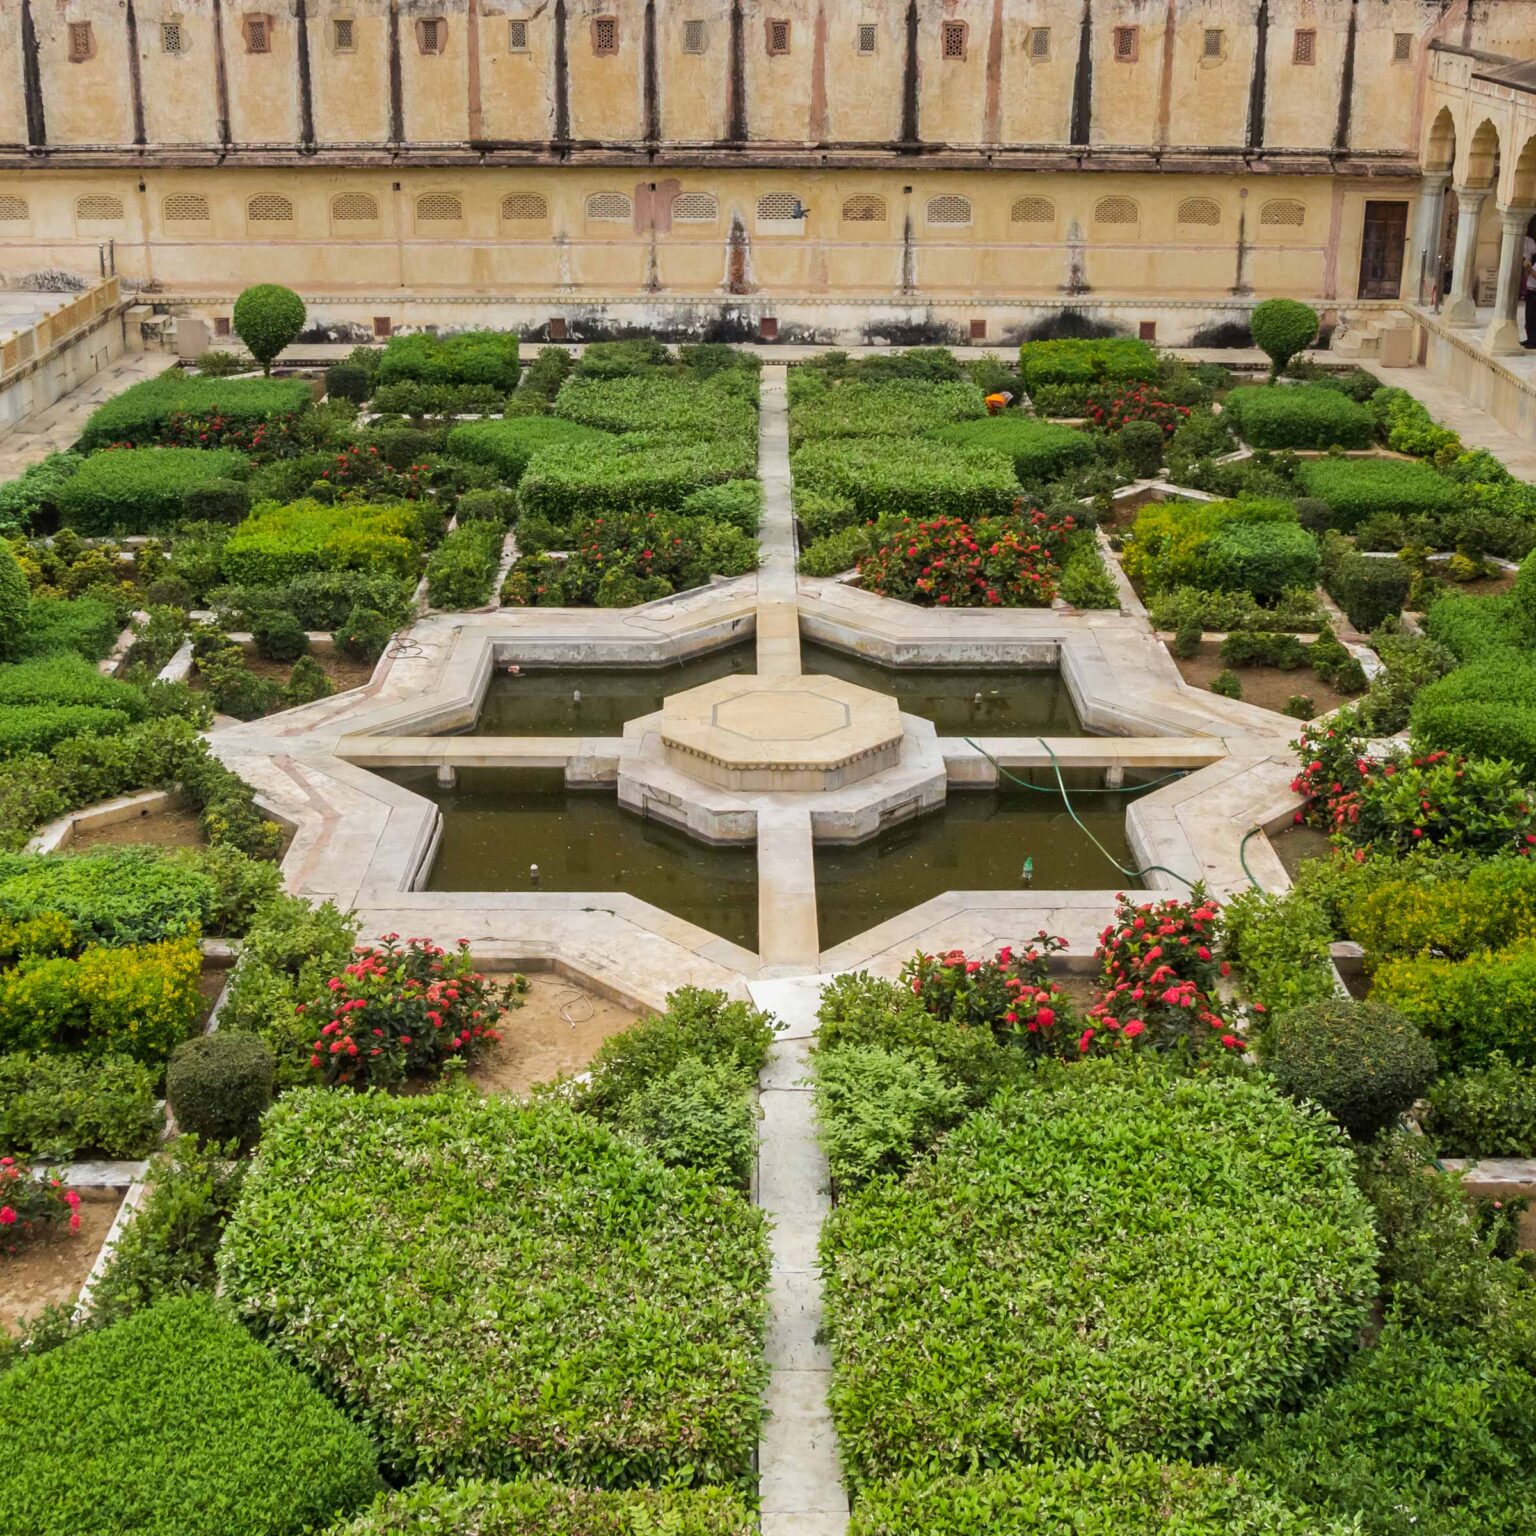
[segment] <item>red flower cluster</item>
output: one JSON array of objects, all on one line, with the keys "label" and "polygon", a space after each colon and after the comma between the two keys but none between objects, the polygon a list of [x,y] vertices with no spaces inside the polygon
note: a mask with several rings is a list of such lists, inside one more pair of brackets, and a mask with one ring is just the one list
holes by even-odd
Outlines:
[{"label": "red flower cluster", "polygon": [[264,421],[232,420],[219,411],[203,415],[176,412],[168,417],[160,433],[160,442],[171,445],[204,448],[230,448],[266,458],[288,457],[299,451],[295,430],[296,416],[291,413],[275,416]]},{"label": "red flower cluster", "polygon": [[1060,988],[1049,976],[1049,956],[1067,948],[1066,942],[1041,930],[1032,942],[1020,948],[1005,945],[992,960],[971,959],[960,949],[938,955],[918,954],[902,969],[901,978],[930,1014],[962,1025],[989,1028],[1000,1041],[1014,1037],[1036,1051],[1044,1050],[1067,1006]]},{"label": "red flower cluster", "polygon": [[411,938],[401,945],[395,933],[382,938],[380,947],[358,946],[353,962],[328,980],[321,998],[298,1006],[297,1013],[328,1016],[311,1048],[310,1065],[327,1084],[358,1086],[399,1083],[408,1073],[434,1070],[451,1057],[473,1058],[485,1045],[500,1039],[495,1023],[527,984],[518,976],[507,988],[494,988],[473,966],[466,939],[450,952],[426,939]]},{"label": "red flower cluster", "polygon": [[881,595],[925,605],[954,606],[1049,606],[1056,594],[1058,556],[1075,523],[1070,516],[1057,520],[1038,510],[1008,518],[983,519],[974,525],[957,518],[942,517],[921,521],[905,518],[884,533],[884,543],[859,565],[863,588]]},{"label": "red flower cluster", "polygon": [[1121,386],[1113,393],[1104,392],[1089,397],[1086,415],[1095,426],[1113,434],[1129,421],[1154,421],[1168,436],[1192,413],[1190,408],[1156,398],[1148,384],[1138,383],[1130,386]]},{"label": "red flower cluster", "polygon": [[37,1178],[29,1166],[9,1156],[0,1158],[0,1253],[14,1253],[26,1241],[43,1230],[66,1222],[70,1232],[78,1232],[80,1195],[56,1177]]},{"label": "red flower cluster", "polygon": [[1173,898],[1139,906],[1119,892],[1115,921],[1102,931],[1096,955],[1101,967],[1101,998],[1088,1012],[1088,1023],[1077,1044],[1083,1055],[1094,1049],[1150,1048],[1157,1050],[1184,1048],[1197,1053],[1215,1044],[1230,1050],[1245,1050],[1245,1042],[1232,1032],[1214,992],[1219,978],[1230,969],[1213,955],[1219,907],[1197,891],[1188,902]]},{"label": "red flower cluster", "polygon": [[420,499],[426,492],[426,481],[432,467],[424,463],[412,464],[404,470],[396,470],[381,458],[375,445],[349,444],[335,455],[333,465],[321,471],[318,477],[344,492],[362,491],[379,492],[409,500]]}]

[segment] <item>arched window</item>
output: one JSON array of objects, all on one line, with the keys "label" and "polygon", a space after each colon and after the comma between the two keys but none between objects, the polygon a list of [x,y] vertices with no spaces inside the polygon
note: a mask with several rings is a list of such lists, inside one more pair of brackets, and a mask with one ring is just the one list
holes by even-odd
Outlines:
[{"label": "arched window", "polygon": [[1026,196],[1013,201],[1010,213],[1010,222],[1022,224],[1054,224],[1056,216],[1055,204],[1048,198],[1040,196]]},{"label": "arched window", "polygon": [[544,222],[548,216],[547,201],[543,195],[531,193],[512,193],[503,197],[500,210],[501,218],[508,222]]},{"label": "arched window", "polygon": [[876,195],[856,195],[846,199],[842,206],[842,221],[849,223],[884,223],[887,219],[887,206],[884,198]]},{"label": "arched window", "polygon": [[124,216],[124,205],[120,198],[109,195],[87,195],[76,199],[76,220],[91,222],[102,222],[121,221]]},{"label": "arched window", "polygon": [[671,210],[674,221],[683,222],[714,223],[718,217],[718,203],[714,195],[700,192],[681,193],[674,199]]},{"label": "arched window", "polygon": [[25,222],[29,217],[29,206],[24,198],[9,194],[0,194],[0,223]]},{"label": "arched window", "polygon": [[586,200],[586,218],[592,221],[611,222],[630,221],[634,215],[630,196],[619,192],[591,193]]},{"label": "arched window", "polygon": [[778,192],[766,194],[759,198],[756,211],[757,220],[761,223],[797,223],[804,213],[800,199],[794,194]]},{"label": "arched window", "polygon": [[360,193],[339,194],[332,200],[331,213],[333,222],[373,222],[379,219],[379,206],[376,198],[370,194]]},{"label": "arched window", "polygon": [[1301,227],[1305,224],[1306,209],[1302,202],[1290,199],[1274,199],[1263,204],[1260,211],[1260,226],[1278,226]]},{"label": "arched window", "polygon": [[416,219],[418,224],[431,222],[440,223],[459,222],[463,217],[462,200],[457,194],[438,192],[421,195],[416,202]]},{"label": "arched window", "polygon": [[176,194],[165,197],[163,204],[163,216],[167,222],[209,222],[211,215],[207,198],[200,194]]},{"label": "arched window", "polygon": [[1197,196],[1183,199],[1177,206],[1177,223],[1181,226],[1203,226],[1210,227],[1219,226],[1221,219],[1221,210],[1219,204],[1211,198]]},{"label": "arched window", "polygon": [[1099,199],[1094,208],[1093,219],[1096,224],[1107,225],[1136,225],[1139,221],[1139,207],[1134,199],[1121,196],[1111,196]]},{"label": "arched window", "polygon": [[294,219],[294,205],[290,199],[280,194],[261,194],[250,199],[247,206],[247,216],[250,223],[291,223]]},{"label": "arched window", "polygon": [[925,214],[926,224],[952,226],[970,225],[972,219],[972,205],[968,198],[952,194],[945,194],[928,199]]}]

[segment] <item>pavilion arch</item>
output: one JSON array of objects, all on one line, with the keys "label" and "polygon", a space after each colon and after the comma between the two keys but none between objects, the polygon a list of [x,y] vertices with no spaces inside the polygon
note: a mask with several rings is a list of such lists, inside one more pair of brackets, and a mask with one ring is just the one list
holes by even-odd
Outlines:
[{"label": "pavilion arch", "polygon": [[1526,140],[1514,166],[1508,201],[1512,207],[1536,207],[1536,133]]},{"label": "pavilion arch", "polygon": [[1474,132],[1468,151],[1466,165],[1461,181],[1462,186],[1475,189],[1488,189],[1493,187],[1496,178],[1500,152],[1500,141],[1498,131],[1491,119],[1484,119]]},{"label": "pavilion arch", "polygon": [[1431,127],[1423,158],[1425,171],[1447,172],[1453,170],[1456,156],[1457,136],[1454,118],[1448,106],[1442,106]]}]

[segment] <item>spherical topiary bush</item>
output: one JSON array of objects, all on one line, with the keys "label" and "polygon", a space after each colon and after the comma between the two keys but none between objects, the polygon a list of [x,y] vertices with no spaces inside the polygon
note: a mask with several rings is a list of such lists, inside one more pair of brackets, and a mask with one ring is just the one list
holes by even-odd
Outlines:
[{"label": "spherical topiary bush", "polygon": [[1143,1453],[1164,1459],[1212,1450],[1344,1354],[1365,1318],[1376,1289],[1375,1240],[1368,1207],[1353,1182],[1348,1146],[1322,1115],[1284,1100],[1266,1083],[1237,1076],[1187,1077],[1147,1061],[1119,1059],[1078,1062],[1005,1092],[957,1128],[904,1181],[876,1180],[837,1207],[823,1230],[822,1253],[834,1378],[830,1399],[845,1471],[857,1492],[881,1478],[907,1473],[938,1474],[1015,1461]]},{"label": "spherical topiary bush", "polygon": [[258,655],[267,660],[281,663],[294,662],[309,651],[308,635],[300,621],[291,613],[285,610],[270,610],[256,615],[252,621],[252,635]]},{"label": "spherical topiary bush", "polygon": [[278,284],[263,284],[246,288],[236,300],[233,310],[233,329],[266,373],[270,374],[272,361],[300,334],[307,314],[303,300],[292,290]]},{"label": "spherical topiary bush", "polygon": [[1306,304],[1290,299],[1269,299],[1257,305],[1252,313],[1250,324],[1253,340],[1271,359],[1271,380],[1276,379],[1291,359],[1311,343],[1318,331],[1319,317],[1316,311]]},{"label": "spherical topiary bush", "polygon": [[167,1071],[166,1098],[180,1128],[210,1141],[254,1140],[261,1116],[273,1100],[275,1067],[271,1052],[258,1036],[235,1031],[219,1031],[212,1034],[196,1036],[182,1043],[172,1055]]},{"label": "spherical topiary bush", "polygon": [[1433,1047],[1413,1023],[1395,1010],[1379,1004],[1340,999],[1307,1005],[1280,1016],[1272,1023],[1263,1051],[1264,1063],[1279,1088],[1293,1098],[1319,1103],[1356,1139],[1368,1139],[1393,1122],[1423,1093],[1435,1076],[1438,1064]]},{"label": "spherical topiary bush", "polygon": [[30,605],[30,585],[9,542],[0,539],[0,659],[14,654],[25,633]]},{"label": "spherical topiary bush", "polygon": [[1143,478],[1158,475],[1164,461],[1166,438],[1162,428],[1154,421],[1135,420],[1125,423],[1116,436],[1116,446],[1131,475]]}]

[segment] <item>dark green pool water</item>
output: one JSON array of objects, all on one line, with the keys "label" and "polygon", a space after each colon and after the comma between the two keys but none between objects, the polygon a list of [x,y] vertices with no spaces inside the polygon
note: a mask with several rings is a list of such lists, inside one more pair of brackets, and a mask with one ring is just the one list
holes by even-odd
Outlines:
[{"label": "dark green pool water", "polygon": [[[443,815],[443,837],[424,888],[435,891],[487,891],[530,890],[628,893],[754,951],[757,946],[757,865],[753,848],[715,848],[621,808],[613,791],[566,791],[559,771],[461,769],[458,788],[440,788],[431,769],[394,770],[386,776],[437,804]],[[540,866],[537,886],[529,876],[530,863]]]},{"label": "dark green pool water", "polygon": [[[918,904],[952,890],[1011,890],[1022,888],[1021,872],[1026,857],[1032,859],[1032,889],[1051,890],[1140,887],[1105,858],[1068,816],[1057,794],[950,791],[944,810],[886,830],[869,842],[851,847],[817,846],[815,855],[819,942],[824,951]],[[1078,815],[1120,864],[1134,868],[1125,831],[1125,809],[1132,797],[1121,793],[1073,796]]]},{"label": "dark green pool water", "polygon": [[665,697],[732,674],[756,672],[755,648],[751,640],[708,652],[680,663],[654,668],[526,668],[514,677],[498,671],[488,689],[472,734],[492,736],[618,736],[625,722],[660,709]]}]

